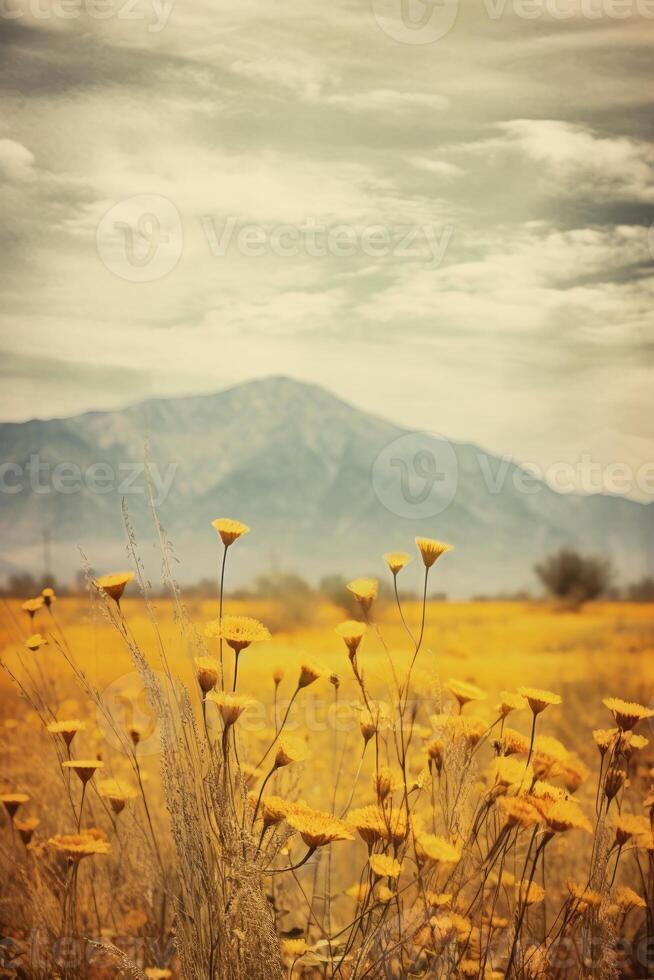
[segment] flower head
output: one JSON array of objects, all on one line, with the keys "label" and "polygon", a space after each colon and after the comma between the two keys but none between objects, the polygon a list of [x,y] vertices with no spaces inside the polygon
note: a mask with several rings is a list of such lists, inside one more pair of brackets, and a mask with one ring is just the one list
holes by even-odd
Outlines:
[{"label": "flower head", "polygon": [[457,863],[461,857],[461,849],[455,845],[449,842],[446,838],[428,833],[416,835],[416,852],[419,859],[431,864],[450,864]]},{"label": "flower head", "polygon": [[526,699],[519,694],[512,692],[500,691],[500,701],[496,709],[503,718],[507,717],[512,711],[523,709],[526,705]]},{"label": "flower head", "polygon": [[623,846],[633,837],[639,837],[650,832],[650,824],[649,819],[642,815],[622,814],[615,819],[616,842],[619,846]]},{"label": "flower head", "polygon": [[572,880],[568,880],[566,884],[567,889],[570,895],[579,906],[599,908],[602,903],[602,894],[589,888],[585,888],[579,885]]},{"label": "flower head", "polygon": [[381,854],[377,854],[369,856],[369,865],[375,875],[381,878],[391,878],[395,879],[399,878],[402,870],[402,866],[401,862],[389,856]]},{"label": "flower head", "polygon": [[520,687],[517,692],[527,700],[534,715],[541,713],[547,706],[561,704],[561,697],[549,691],[528,687]]},{"label": "flower head", "polygon": [[173,975],[171,970],[164,968],[149,967],[145,969],[144,974],[147,980],[169,980]]},{"label": "flower head", "polygon": [[221,637],[235,652],[239,652],[248,647],[253,643],[269,640],[271,635],[268,629],[256,619],[244,616],[226,616],[221,620],[216,620],[208,625],[206,631],[207,637]]},{"label": "flower head", "polygon": [[287,823],[294,829],[299,832],[305,844],[312,849],[338,841],[355,840],[347,824],[329,813],[302,808],[301,810],[294,810],[287,818]]},{"label": "flower head", "polygon": [[541,819],[540,813],[533,804],[527,797],[523,796],[509,797],[511,796],[503,796],[498,799],[498,808],[505,818],[506,822],[509,826],[527,828],[539,823]]},{"label": "flower head", "polygon": [[354,595],[362,609],[367,612],[377,598],[379,590],[379,584],[376,579],[363,577],[354,580],[347,584],[347,589]]},{"label": "flower head", "polygon": [[416,537],[415,542],[421,555],[424,564],[426,568],[430,568],[442,555],[452,550],[453,546],[438,540],[422,537]]},{"label": "flower head", "polygon": [[119,814],[125,807],[128,800],[136,797],[136,791],[131,787],[124,786],[114,779],[108,779],[98,782],[98,793],[102,798],[107,799],[114,813]]},{"label": "flower head", "polygon": [[18,832],[24,844],[26,845],[30,843],[34,832],[41,822],[37,817],[28,817],[24,819],[15,819],[14,824],[15,828]]},{"label": "flower head", "polygon": [[413,558],[408,554],[403,552],[390,552],[383,555],[384,560],[392,573],[395,577]]},{"label": "flower head", "polygon": [[220,518],[213,521],[212,525],[220,536],[225,547],[229,547],[236,540],[250,531],[249,527],[240,521],[227,518]]},{"label": "flower head", "polygon": [[634,908],[647,908],[647,902],[641,896],[628,886],[622,885],[616,891],[615,900],[617,904],[622,911],[626,912]]},{"label": "flower head", "polygon": [[283,821],[293,809],[293,804],[278,796],[271,795],[261,799],[261,809],[264,826],[268,826],[275,825]]},{"label": "flower head", "polygon": [[545,896],[545,890],[541,885],[534,881],[524,880],[516,883],[516,888],[521,903],[528,906],[542,902]]},{"label": "flower head", "polygon": [[241,715],[246,709],[254,704],[253,700],[245,696],[234,693],[220,692],[212,691],[207,696],[207,700],[217,705],[223,723],[226,728],[234,725]]},{"label": "flower head", "polygon": [[37,596],[39,597],[27,600],[21,606],[22,610],[28,614],[32,621],[35,615],[44,605],[44,600],[42,596]]},{"label": "flower head", "polygon": [[5,793],[0,795],[0,802],[2,802],[11,820],[19,808],[19,807],[28,802],[30,798],[27,794],[21,793]]},{"label": "flower head", "polygon": [[280,768],[295,763],[303,761],[307,754],[304,744],[284,734],[280,739],[275,756],[274,764],[275,768]]},{"label": "flower head", "polygon": [[349,652],[352,656],[356,653],[367,628],[366,624],[353,620],[349,620],[340,624],[335,628],[335,632],[343,639]]},{"label": "flower head", "polygon": [[571,800],[559,800],[553,801],[541,800],[537,805],[543,816],[548,829],[555,833],[563,833],[575,829],[583,830],[592,834],[592,827],[588,819],[578,805]]},{"label": "flower head", "polygon": [[619,735],[619,729],[615,728],[611,729],[599,729],[592,731],[593,738],[602,756],[604,756],[613,743],[617,735]]},{"label": "flower head", "polygon": [[309,686],[325,674],[325,669],[313,663],[305,663],[301,665],[300,675],[298,681],[298,688],[302,689]]},{"label": "flower head", "polygon": [[92,828],[81,831],[77,834],[67,835],[57,835],[48,840],[48,846],[53,850],[64,855],[71,860],[78,861],[85,857],[110,853],[111,847],[106,835],[100,830]]},{"label": "flower head", "polygon": [[78,719],[68,720],[53,722],[47,725],[47,731],[51,734],[60,735],[67,746],[70,746],[76,734],[80,731],[85,730],[86,726],[84,722]]},{"label": "flower head", "polygon": [[217,683],[219,675],[219,667],[217,662],[212,656],[203,655],[195,658],[196,677],[201,690],[205,694],[213,690]]},{"label": "flower head", "polygon": [[55,602],[57,598],[54,589],[50,587],[47,587],[42,590],[41,595],[43,599],[45,606],[49,607]]},{"label": "flower head", "polygon": [[25,643],[26,648],[33,652],[37,652],[42,646],[47,645],[48,641],[39,633],[35,633],[29,637]]},{"label": "flower head", "polygon": [[104,764],[101,760],[95,759],[90,760],[73,760],[65,761],[61,764],[64,768],[73,769],[83,783],[87,783],[93,776],[96,770],[103,768]]},{"label": "flower head", "polygon": [[484,700],[487,696],[485,692],[474,684],[450,678],[446,686],[449,691],[453,694],[461,707],[470,702]]},{"label": "flower head", "polygon": [[297,939],[282,939],[280,942],[280,948],[282,960],[285,964],[291,965],[307,953],[309,949],[307,943],[303,938]]},{"label": "flower head", "polygon": [[634,702],[627,702],[618,698],[604,698],[603,703],[613,715],[618,726],[621,730],[626,731],[633,729],[639,721],[654,717],[654,711]]},{"label": "flower head", "polygon": [[99,590],[103,592],[119,604],[125,588],[135,577],[134,573],[130,571],[115,573],[100,577],[94,580],[94,584]]}]

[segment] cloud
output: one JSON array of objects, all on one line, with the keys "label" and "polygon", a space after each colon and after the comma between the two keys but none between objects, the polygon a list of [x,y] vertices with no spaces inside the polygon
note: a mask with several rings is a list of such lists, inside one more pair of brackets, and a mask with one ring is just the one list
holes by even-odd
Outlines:
[{"label": "cloud", "polygon": [[20,143],[8,138],[1,138],[0,143],[0,179],[13,183],[18,183],[31,180],[34,175],[35,158],[32,152]]}]

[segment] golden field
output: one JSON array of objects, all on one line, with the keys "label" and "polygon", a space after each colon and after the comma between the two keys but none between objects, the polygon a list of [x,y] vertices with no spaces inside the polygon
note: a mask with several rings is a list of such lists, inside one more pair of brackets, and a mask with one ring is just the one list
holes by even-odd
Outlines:
[{"label": "golden field", "polygon": [[[226,723],[225,704],[202,703],[196,656],[218,659],[219,638],[205,636],[206,625],[218,617],[218,599],[190,599],[183,612],[169,599],[145,601],[131,583],[119,605],[92,587],[88,598],[60,599],[30,622],[18,599],[4,601],[0,636],[2,713],[2,792],[29,796],[2,829],[3,872],[8,880],[0,911],[4,933],[16,943],[6,976],[50,978],[135,976],[200,978],[279,977],[645,977],[650,939],[654,849],[647,837],[647,797],[651,798],[651,718],[640,721],[633,747],[624,725],[610,737],[605,764],[591,732],[617,725],[603,698],[614,697],[649,707],[654,677],[654,606],[596,602],[574,612],[543,603],[427,602],[424,635],[418,643],[422,603],[401,604],[412,642],[393,603],[361,605],[362,639],[353,658],[335,628],[347,617],[342,608],[322,601],[297,628],[272,602],[224,600],[223,618],[248,616],[276,626],[271,637],[241,650],[237,693],[250,699],[235,723]],[[48,733],[46,724],[69,718],[85,723],[70,742],[71,759],[102,761],[83,792],[60,735]],[[80,861],[51,842],[78,830],[97,828],[106,844]],[[503,720],[498,703],[521,687],[558,695],[537,715],[525,699]],[[382,824],[367,843],[363,807],[381,814]],[[616,822],[629,814],[636,822],[622,845],[615,844]],[[231,691],[233,648],[224,640],[225,687]],[[513,729],[525,744],[513,755],[501,739]],[[622,771],[616,795],[605,795],[607,773]],[[110,779],[125,793],[121,807],[113,807]],[[35,651],[24,648],[33,632],[49,642]],[[276,798],[283,800],[284,815],[266,824]],[[30,816],[40,820],[30,836],[16,831]],[[271,764],[288,735],[288,761]],[[530,810],[523,823],[513,816],[519,800]],[[574,814],[561,830],[550,813]],[[439,583],[446,578],[446,557],[433,572]],[[318,823],[329,839],[315,843]]]}]

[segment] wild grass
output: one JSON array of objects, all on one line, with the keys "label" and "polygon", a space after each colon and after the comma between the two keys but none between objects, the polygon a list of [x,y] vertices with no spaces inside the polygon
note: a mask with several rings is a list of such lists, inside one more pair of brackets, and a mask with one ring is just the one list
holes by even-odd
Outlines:
[{"label": "wild grass", "polygon": [[[376,579],[356,579],[350,587],[360,615],[340,624],[338,608],[325,603],[297,623],[270,614],[270,604],[226,600],[230,549],[251,546],[243,525],[225,520],[218,527],[216,600],[186,607],[172,576],[172,552],[162,530],[163,578],[171,598],[154,601],[127,522],[131,575],[89,581],[89,599],[4,604],[3,660],[6,676],[2,725],[4,827],[0,833],[5,975],[33,980],[114,977],[208,980],[409,977],[604,978],[649,975],[654,941],[654,853],[649,711],[654,612],[649,606],[592,605],[580,612],[555,613],[539,605],[427,603],[427,586],[447,581],[447,553],[438,542],[421,540],[413,556],[387,556],[390,586],[418,569],[421,600],[378,608]],[[271,640],[259,620],[279,626]]]}]

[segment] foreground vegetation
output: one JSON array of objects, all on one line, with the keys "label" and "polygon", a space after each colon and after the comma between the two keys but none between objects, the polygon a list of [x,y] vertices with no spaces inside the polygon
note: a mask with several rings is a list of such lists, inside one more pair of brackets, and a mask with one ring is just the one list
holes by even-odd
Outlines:
[{"label": "foreground vegetation", "polygon": [[27,978],[176,977],[198,980],[233,978],[540,977],[647,977],[654,955],[654,866],[652,766],[649,742],[654,612],[651,606],[594,605],[579,613],[525,604],[437,604],[402,601],[400,588],[417,567],[419,596],[446,583],[447,545],[419,538],[415,553],[385,555],[387,582],[398,602],[379,611],[376,579],[357,579],[348,587],[359,615],[343,622],[338,607],[323,601],[299,630],[268,602],[224,601],[231,547],[248,547],[244,524],[216,521],[220,576],[216,599],[184,606],[166,565],[163,572],[172,599],[152,602],[131,542],[140,598],[130,598],[132,572],[89,581],[90,600],[57,600],[53,594],[5,604],[2,644],[4,669],[2,876],[6,884],[0,906],[7,975]]}]

